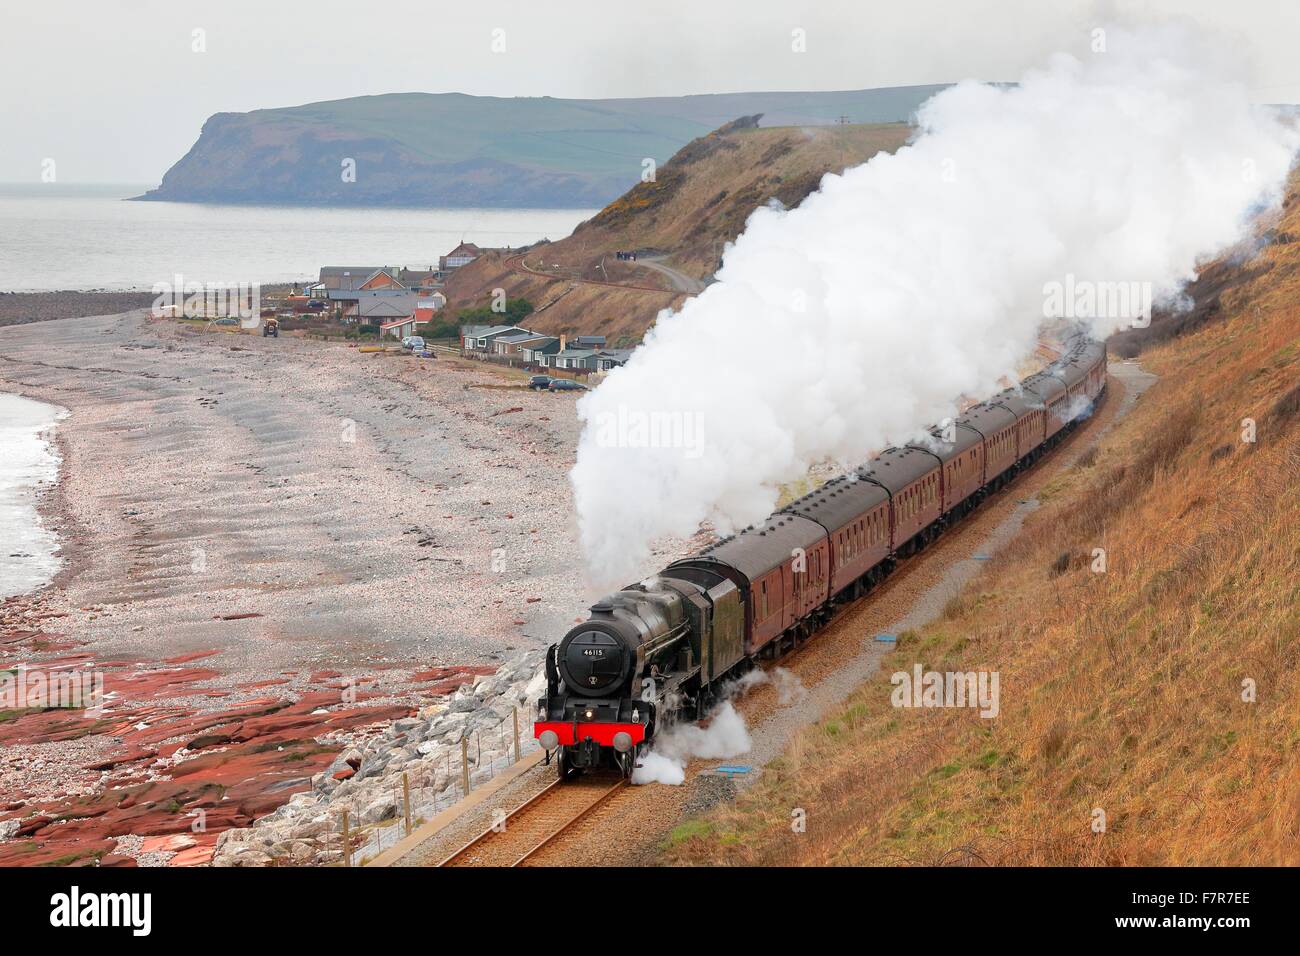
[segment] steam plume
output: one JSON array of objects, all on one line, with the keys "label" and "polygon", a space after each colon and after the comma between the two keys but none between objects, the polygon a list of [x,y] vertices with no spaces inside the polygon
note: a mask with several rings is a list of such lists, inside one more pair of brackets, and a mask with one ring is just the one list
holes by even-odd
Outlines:
[{"label": "steam plume", "polygon": [[[913,144],[825,180],[796,210],[759,209],[727,252],[716,283],[675,313],[664,313],[630,361],[578,405],[584,428],[572,479],[591,584],[605,587],[634,579],[656,537],[692,535],[706,519],[725,531],[759,520],[775,507],[779,484],[802,477],[812,463],[829,459],[849,465],[954,413],[958,396],[987,396],[1034,347],[1051,283],[1148,282],[1157,302],[1170,300],[1194,274],[1198,262],[1240,240],[1251,215],[1278,201],[1299,140],[1275,113],[1250,105],[1239,62],[1211,38],[1182,22],[1139,28],[1108,28],[1102,52],[1054,56],[1011,88],[964,81],[923,105]],[[1131,324],[1137,308],[1080,316],[1096,337]],[[646,416],[674,423],[677,441],[647,440]]]}]

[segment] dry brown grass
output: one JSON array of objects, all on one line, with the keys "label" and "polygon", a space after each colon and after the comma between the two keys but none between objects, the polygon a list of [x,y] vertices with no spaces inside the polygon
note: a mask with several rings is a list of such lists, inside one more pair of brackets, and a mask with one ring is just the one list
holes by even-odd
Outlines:
[{"label": "dry brown grass", "polygon": [[[533,268],[558,266],[555,279],[522,274],[508,269],[502,256],[488,255],[457,271],[446,288],[453,307],[473,308],[489,304],[493,288],[505,288],[510,297],[526,297],[537,307],[554,303],[527,322],[528,327],[547,333],[600,333],[625,345],[636,344],[662,308],[679,305],[685,296],[673,293],[662,274],[614,259],[616,250],[653,248],[668,254],[667,263],[701,280],[713,274],[725,243],[739,234],[752,211],[773,198],[792,208],[816,188],[826,172],[839,171],[884,150],[893,151],[903,144],[911,130],[902,123],[803,128],[771,127],[716,132],[691,142],[657,172],[656,182],[639,184],[564,239],[538,248],[528,256]],[[664,288],[662,293],[572,283],[573,277]]]},{"label": "dry brown grass", "polygon": [[[927,629],[901,637],[876,680],[863,685],[835,715],[806,730],[745,797],[680,830],[667,857],[683,863],[1095,865],[1300,864],[1300,497],[1300,324],[1295,303],[1300,300],[1300,247],[1287,243],[1263,251],[1271,267],[1222,296],[1223,320],[1153,348],[1142,361],[1161,378],[1099,448],[1050,486],[1019,537]],[[893,709],[888,675],[918,662],[935,671],[997,670],[1001,676],[1001,714],[989,721],[970,711]],[[789,827],[793,808],[807,811],[807,833],[795,835]],[[1300,235],[1300,204],[1291,203],[1286,234]],[[1243,418],[1256,419],[1257,442],[1241,441]],[[1093,548],[1106,549],[1107,571],[1091,571]],[[1092,831],[1095,810],[1105,811],[1105,832]],[[1243,701],[1243,681],[1256,687],[1256,702]]]}]

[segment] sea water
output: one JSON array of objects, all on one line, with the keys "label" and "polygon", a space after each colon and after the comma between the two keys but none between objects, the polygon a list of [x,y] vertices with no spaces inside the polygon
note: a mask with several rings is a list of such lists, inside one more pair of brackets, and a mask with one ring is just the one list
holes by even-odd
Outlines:
[{"label": "sea water", "polygon": [[57,536],[43,522],[37,508],[40,493],[58,480],[59,456],[51,438],[57,422],[67,415],[66,409],[11,394],[0,393],[0,598],[31,591],[49,582],[60,567]]},{"label": "sea water", "polygon": [[405,266],[416,269],[436,267],[439,259],[463,240],[490,247],[518,247],[546,238],[554,241],[565,237],[596,210],[514,209],[425,209],[240,206],[190,203],[122,201],[148,187],[0,183],[0,291],[105,290],[150,290],[155,283],[172,282],[176,273],[196,282],[279,282],[316,281],[321,266]]}]

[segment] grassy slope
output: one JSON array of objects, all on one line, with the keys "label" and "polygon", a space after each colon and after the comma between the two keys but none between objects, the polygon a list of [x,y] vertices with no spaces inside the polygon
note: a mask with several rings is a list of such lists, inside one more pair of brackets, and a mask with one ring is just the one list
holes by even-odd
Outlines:
[{"label": "grassy slope", "polygon": [[643,157],[668,156],[686,140],[708,132],[709,127],[692,119],[667,115],[643,114],[600,105],[600,101],[574,101],[543,98],[502,99],[453,94],[425,94],[413,93],[355,98],[281,109],[257,111],[247,115],[250,121],[263,125],[307,121],[330,129],[351,131],[394,141],[436,162],[458,162],[485,157],[537,168],[583,173],[606,173],[621,168],[634,179]]},{"label": "grassy slope", "polygon": [[686,143],[742,115],[764,112],[767,125],[829,124],[843,113],[859,123],[904,121],[939,86],[840,92],[745,93],[675,97],[611,99],[504,98],[449,94],[406,93],[353,98],[251,112],[245,116],[254,123],[308,122],[390,139],[438,162],[455,162],[485,156],[529,167],[578,172],[623,172],[634,182],[644,156],[661,162]]},{"label": "grassy slope", "polygon": [[[838,713],[804,732],[741,801],[679,828],[667,858],[676,862],[834,864],[944,863],[1039,864],[1300,864],[1300,612],[1300,523],[1297,519],[1297,475],[1300,471],[1300,243],[1300,206],[1293,191],[1277,240],[1249,267],[1252,277],[1225,292],[1209,324],[1144,352],[1143,365],[1161,377],[1127,418],[1078,466],[1054,481],[1020,536],[928,628],[901,636],[880,677],[862,686]],[[1001,716],[990,722],[968,711],[894,710],[887,675],[919,661],[935,671],[993,669],[1001,674]],[[788,824],[794,806],[808,810],[808,832],[795,837]],[[1098,575],[1089,568],[1093,547],[1107,549],[1109,570]],[[1258,442],[1243,443],[1240,423],[1248,416],[1257,422]],[[1106,831],[1097,835],[1090,827],[1096,807],[1106,812]],[[1245,679],[1255,681],[1257,702],[1242,701]]]},{"label": "grassy slope", "polygon": [[[638,180],[647,157],[661,163],[687,142],[741,115],[766,114],[767,124],[827,125],[844,115],[857,122],[907,121],[918,106],[941,87],[931,86],[839,92],[747,93],[632,99],[572,100],[547,97],[479,97],[462,94],[402,93],[344,99],[242,113],[217,113],[208,119],[196,144],[169,169],[159,187],[141,198],[198,201],[356,205],[589,208],[604,204]],[[344,158],[355,160],[356,176],[345,181],[341,171]]]},{"label": "grassy slope", "polygon": [[881,150],[893,151],[905,142],[910,129],[900,124],[798,128],[754,128],[714,132],[687,145],[658,170],[654,183],[639,183],[565,239],[536,249],[527,259],[533,268],[544,266],[561,278],[550,280],[508,272],[501,257],[490,255],[459,271],[447,287],[453,305],[470,307],[488,302],[493,288],[505,287],[511,296],[524,295],[538,307],[553,300],[557,303],[530,322],[530,326],[548,332],[598,332],[630,342],[638,340],[662,307],[679,304],[683,297],[572,284],[573,277],[669,288],[661,275],[617,261],[612,255],[617,249],[654,248],[668,253],[667,263],[703,280],[713,273],[723,245],[738,235],[751,211],[774,197],[792,207],[816,189],[825,174],[862,162]]}]

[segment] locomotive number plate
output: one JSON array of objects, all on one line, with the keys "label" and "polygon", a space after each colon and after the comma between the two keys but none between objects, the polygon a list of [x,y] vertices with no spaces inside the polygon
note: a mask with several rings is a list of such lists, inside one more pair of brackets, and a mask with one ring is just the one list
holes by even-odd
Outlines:
[{"label": "locomotive number plate", "polygon": [[582,652],[585,657],[605,657],[605,652],[603,648],[595,648],[587,647],[589,648],[584,648]]}]

